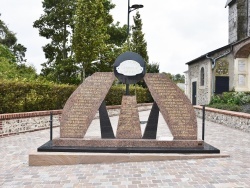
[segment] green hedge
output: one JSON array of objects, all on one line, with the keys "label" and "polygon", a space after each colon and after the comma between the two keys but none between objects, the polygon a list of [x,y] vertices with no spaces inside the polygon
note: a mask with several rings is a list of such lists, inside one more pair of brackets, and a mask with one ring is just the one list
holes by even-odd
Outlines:
[{"label": "green hedge", "polygon": [[222,94],[216,95],[213,96],[210,102],[210,106],[212,104],[223,103],[221,104],[226,104],[243,105],[249,103],[250,103],[250,92],[223,92]]},{"label": "green hedge", "polygon": [[[71,94],[76,88],[78,86],[66,85],[60,85],[48,82],[34,81],[30,82],[20,81],[6,81],[0,80],[0,113],[8,113],[23,112],[36,111],[49,110],[62,109],[67,100]],[[107,105],[117,105],[121,104],[122,95],[125,93],[125,85],[115,85],[117,86],[112,86],[105,100]],[[130,86],[130,92],[133,96],[136,93],[138,103],[152,102],[152,99],[147,89],[137,86]]]},{"label": "green hedge", "polygon": [[[126,88],[124,84],[119,84],[121,85],[116,85],[112,86],[109,92],[106,97],[105,102],[106,100],[106,105],[120,105],[121,103],[122,97],[125,93],[126,92]],[[137,103],[146,103],[153,102],[153,100],[148,90],[148,89],[142,87],[137,85],[136,86],[130,85],[129,90],[130,88],[130,95],[135,95],[136,93]]]},{"label": "green hedge", "polygon": [[218,104],[213,104],[209,105],[209,107],[214,108],[225,110],[231,111],[235,111],[240,112],[242,111],[242,107],[238,105],[233,104],[229,104],[217,103]]},{"label": "green hedge", "polygon": [[248,108],[248,107],[250,103],[250,92],[225,92],[219,95],[214,95],[211,100],[209,105],[207,106],[214,108],[215,108],[232,111],[239,111],[237,112],[244,111],[248,111],[250,110],[244,108]]},{"label": "green hedge", "polygon": [[76,88],[76,86],[64,85],[60,85],[52,83],[44,83],[33,81],[34,82],[16,81],[6,81],[0,80],[0,113],[5,113],[24,112],[35,111],[48,110],[61,109],[65,103],[67,99]]}]

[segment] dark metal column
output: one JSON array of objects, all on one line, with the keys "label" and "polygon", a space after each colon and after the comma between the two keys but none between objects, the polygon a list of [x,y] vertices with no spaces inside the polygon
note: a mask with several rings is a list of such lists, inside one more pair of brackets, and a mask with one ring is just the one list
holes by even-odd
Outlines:
[{"label": "dark metal column", "polygon": [[154,102],[149,116],[147,124],[145,130],[143,137],[143,139],[156,139],[157,133],[158,122],[159,116],[159,110],[158,105]]},{"label": "dark metal column", "polygon": [[54,113],[50,112],[50,122],[49,120],[50,124],[50,139],[52,142],[53,136],[53,114]]},{"label": "dark metal column", "polygon": [[100,124],[101,134],[101,138],[108,138],[110,139],[115,138],[111,123],[110,121],[106,107],[105,101],[103,101],[99,109]]},{"label": "dark metal column", "polygon": [[[130,0],[128,0],[128,11],[127,26],[127,37],[128,47],[130,50],[130,44],[129,41],[130,43],[129,39],[130,29],[129,23],[130,25]],[[129,95],[129,84],[126,84],[126,95]]]},{"label": "dark metal column", "polygon": [[126,84],[126,95],[129,95],[129,84]]},{"label": "dark metal column", "polygon": [[205,132],[205,105],[203,105],[202,112],[202,139],[204,142]]}]

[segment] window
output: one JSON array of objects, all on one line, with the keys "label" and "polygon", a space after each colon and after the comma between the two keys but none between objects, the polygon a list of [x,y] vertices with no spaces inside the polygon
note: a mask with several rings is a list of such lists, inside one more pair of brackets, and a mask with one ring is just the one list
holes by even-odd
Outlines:
[{"label": "window", "polygon": [[200,86],[204,86],[204,81],[205,77],[204,72],[204,67],[202,67],[200,71]]}]

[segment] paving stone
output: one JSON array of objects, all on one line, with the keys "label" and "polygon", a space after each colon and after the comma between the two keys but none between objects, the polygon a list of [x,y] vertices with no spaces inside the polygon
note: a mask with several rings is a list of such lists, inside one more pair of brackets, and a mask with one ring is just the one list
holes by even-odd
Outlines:
[{"label": "paving stone", "polygon": [[[238,188],[250,188],[250,133],[244,132],[215,123],[206,121],[206,130],[205,141],[210,144],[220,149],[222,153],[230,154],[230,158],[212,158],[192,160],[184,160],[149,162],[123,163],[78,165],[60,166],[32,167],[28,166],[28,155],[30,151],[34,150],[49,140],[49,130],[26,133],[19,134],[19,135],[0,138],[0,188],[17,187],[37,188],[44,187],[95,187],[128,188],[129,186],[144,187],[174,187],[225,188],[229,188],[233,187]],[[159,129],[157,133],[157,138],[170,137],[172,136],[161,115],[160,114],[159,125]],[[139,113],[140,121],[146,121],[150,111],[145,111]],[[201,120],[197,118],[198,124],[198,137],[201,138]],[[110,118],[112,124],[117,125],[118,121],[117,115]],[[54,128],[53,133],[54,137],[59,137],[59,128]],[[91,123],[90,128],[100,124],[97,118]],[[97,131],[93,131],[88,136],[97,136],[101,134]]]}]

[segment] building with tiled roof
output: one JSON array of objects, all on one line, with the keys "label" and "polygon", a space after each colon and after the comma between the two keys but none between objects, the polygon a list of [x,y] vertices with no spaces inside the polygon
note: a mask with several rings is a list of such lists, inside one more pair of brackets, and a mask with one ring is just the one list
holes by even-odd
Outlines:
[{"label": "building with tiled roof", "polygon": [[216,94],[221,94],[222,92],[233,91],[250,91],[250,0],[227,0],[225,7],[229,9],[228,29],[229,33],[229,44],[202,55],[186,63],[188,66],[188,71],[186,71],[186,94],[195,106],[195,104],[201,105],[209,103],[212,96]]}]

